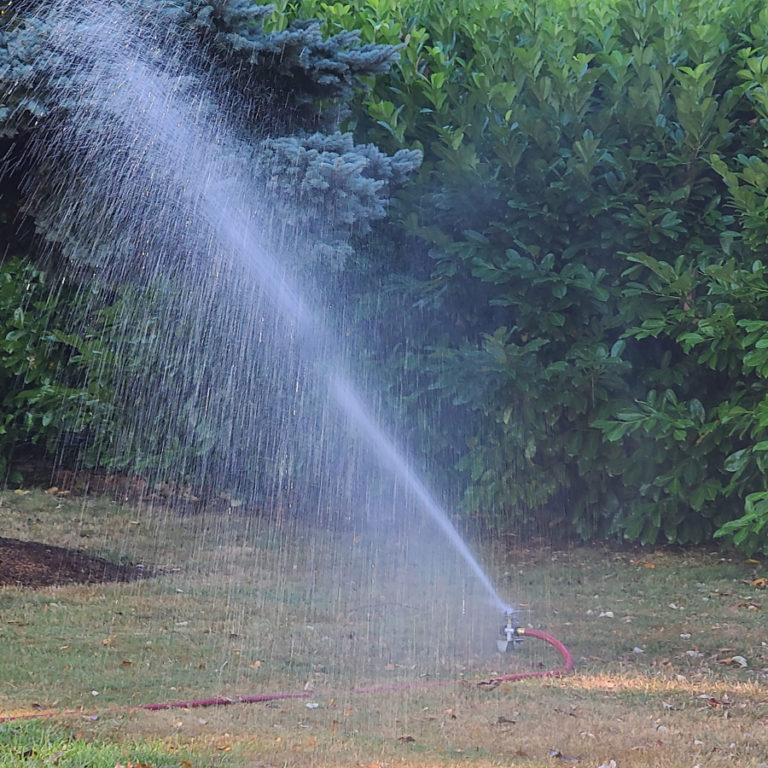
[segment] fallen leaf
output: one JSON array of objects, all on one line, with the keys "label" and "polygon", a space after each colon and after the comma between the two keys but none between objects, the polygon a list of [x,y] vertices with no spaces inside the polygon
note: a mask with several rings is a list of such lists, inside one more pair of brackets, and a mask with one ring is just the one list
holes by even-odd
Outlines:
[{"label": "fallen leaf", "polygon": [[743,656],[737,655],[735,656],[717,660],[719,664],[734,666],[741,668],[746,668],[748,664],[747,660]]},{"label": "fallen leaf", "polygon": [[768,578],[760,577],[748,582],[751,586],[757,589],[764,589],[768,588]]},{"label": "fallen leaf", "polygon": [[402,743],[413,743],[416,741],[414,737],[410,736],[402,736],[397,738],[397,740]]}]

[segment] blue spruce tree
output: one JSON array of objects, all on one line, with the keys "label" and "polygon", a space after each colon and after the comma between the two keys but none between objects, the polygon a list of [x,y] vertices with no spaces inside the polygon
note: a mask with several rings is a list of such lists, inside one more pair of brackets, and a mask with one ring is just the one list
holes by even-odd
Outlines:
[{"label": "blue spruce tree", "polygon": [[[354,32],[323,39],[318,21],[298,22],[279,32],[267,31],[272,7],[245,1],[122,0],[30,2],[4,13],[0,22],[0,155],[5,158],[0,192],[6,233],[14,238],[13,250],[59,268],[64,283],[73,283],[98,299],[97,327],[59,335],[59,342],[71,346],[74,359],[89,357],[87,384],[93,391],[78,440],[77,459],[111,469],[138,471],[162,480],[190,478],[213,493],[280,494],[310,465],[322,474],[313,436],[325,429],[318,420],[324,395],[307,385],[306,349],[283,343],[292,333],[289,320],[277,317],[264,295],[286,280],[311,298],[312,305],[339,307],[338,278],[372,221],[384,218],[389,194],[420,163],[418,152],[402,151],[390,156],[339,131],[345,102],[366,78],[386,70],[398,53],[390,46],[361,45]],[[272,257],[252,268],[250,251],[268,250]],[[261,282],[249,279],[248,269],[260,271]]]}]

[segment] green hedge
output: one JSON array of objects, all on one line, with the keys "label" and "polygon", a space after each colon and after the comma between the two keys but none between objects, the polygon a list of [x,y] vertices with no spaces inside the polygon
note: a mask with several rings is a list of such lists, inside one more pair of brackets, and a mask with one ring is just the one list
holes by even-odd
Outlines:
[{"label": "green hedge", "polygon": [[[352,0],[348,3],[278,1],[267,28],[281,30],[295,17],[323,16],[326,33],[359,28],[363,41],[402,45],[400,63],[349,102],[348,126],[389,152],[405,147],[422,149],[425,159],[418,178],[399,195],[393,220],[377,232],[347,265],[346,280],[359,299],[345,332],[377,341],[368,366],[389,373],[389,397],[420,451],[436,485],[466,488],[464,509],[531,532],[552,526],[584,537],[614,536],[643,541],[703,542],[716,535],[750,552],[768,552],[768,486],[765,481],[768,441],[768,282],[765,275],[768,211],[768,11],[760,0],[607,3],[402,0]],[[101,353],[91,342],[52,334],[45,319],[36,335],[17,323],[34,301],[9,291],[4,369],[14,382],[26,381],[5,405],[5,443],[48,438],[59,428],[82,429],[99,397],[84,380],[59,392],[46,372],[62,365],[75,373],[81,357]],[[62,425],[48,401],[73,405],[62,410]],[[52,355],[54,368],[29,363]]]},{"label": "green hedge", "polygon": [[81,294],[65,286],[55,291],[46,282],[44,273],[19,257],[0,263],[0,481],[20,482],[21,476],[16,472],[9,472],[9,458],[37,444],[52,453],[59,449],[62,438],[71,438],[87,429],[105,399],[105,386],[94,373],[100,366],[105,351],[95,332],[90,341],[62,331],[69,323],[85,320]]},{"label": "green hedge", "polygon": [[[412,249],[409,260],[391,256],[392,285],[407,286],[412,304],[430,309],[408,333],[412,368],[410,402],[420,405],[437,394],[449,418],[436,418],[420,437],[428,462],[453,441],[464,448],[457,466],[463,477],[465,509],[532,531],[554,524],[585,537],[609,535],[649,543],[664,540],[688,543],[707,541],[715,532],[750,552],[768,551],[768,493],[765,479],[768,414],[768,309],[764,266],[768,227],[768,102],[766,98],[768,11],[758,0],[667,2],[495,2],[357,0],[343,4],[308,2],[280,7],[285,14],[325,14],[329,29],[360,27],[365,40],[403,44],[400,64],[353,107],[352,123],[383,148],[418,147],[426,156],[419,177],[400,198],[399,236]],[[390,327],[392,348],[404,333],[394,322]],[[382,267],[363,266],[378,281]]]}]

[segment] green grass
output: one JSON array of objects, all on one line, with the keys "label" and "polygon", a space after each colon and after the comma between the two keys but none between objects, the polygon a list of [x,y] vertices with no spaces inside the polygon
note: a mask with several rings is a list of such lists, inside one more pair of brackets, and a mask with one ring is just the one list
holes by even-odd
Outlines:
[{"label": "green grass", "polygon": [[173,753],[165,745],[133,744],[112,744],[86,740],[71,730],[57,725],[37,721],[24,723],[0,725],[0,768],[10,768],[44,766],[56,766],[63,768],[190,768],[199,763],[199,758],[182,752]]},{"label": "green grass", "polygon": [[[766,592],[756,580],[767,575],[765,563],[703,551],[617,551],[607,548],[506,547],[499,541],[476,547],[504,597],[522,602],[522,622],[545,629],[566,642],[576,658],[576,673],[563,679],[504,684],[488,693],[471,684],[421,689],[426,681],[485,678],[510,671],[556,666],[560,658],[547,646],[529,639],[518,653],[499,656],[493,649],[501,618],[438,540],[417,530],[412,536],[316,531],[301,521],[270,522],[247,514],[176,516],[164,509],[122,507],[105,500],[79,500],[0,493],[0,534],[112,553],[164,567],[159,577],[134,584],[0,590],[0,714],[18,715],[44,711],[69,712],[56,718],[96,749],[134,750],[134,742],[149,743],[157,757],[113,759],[158,765],[226,760],[233,765],[324,766],[552,765],[550,750],[595,767],[614,758],[619,766],[763,766],[768,749],[768,639],[765,632]],[[215,709],[150,712],[130,708],[152,702],[304,690],[312,687],[314,709],[304,699]],[[400,683],[413,688],[355,696],[353,689]],[[10,729],[31,742],[48,732],[30,724]]]}]

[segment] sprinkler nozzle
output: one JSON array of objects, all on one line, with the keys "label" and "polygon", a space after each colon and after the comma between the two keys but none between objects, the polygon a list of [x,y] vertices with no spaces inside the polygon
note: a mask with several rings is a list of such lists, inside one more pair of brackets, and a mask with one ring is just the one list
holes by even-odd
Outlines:
[{"label": "sprinkler nozzle", "polygon": [[513,648],[522,643],[522,638],[523,630],[516,626],[514,612],[508,611],[506,614],[506,623],[501,627],[500,632],[502,639],[497,639],[497,647],[500,653],[506,652],[511,644]]}]

